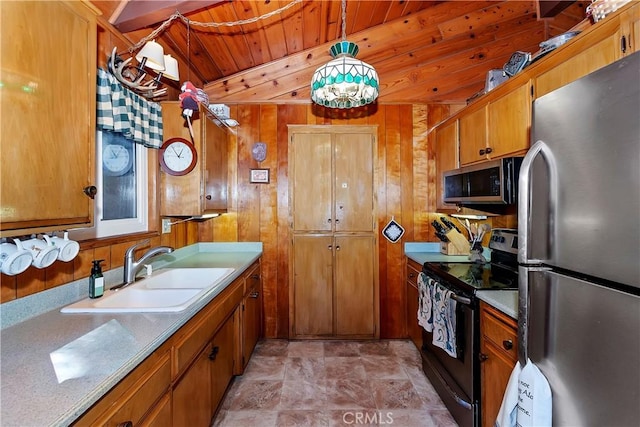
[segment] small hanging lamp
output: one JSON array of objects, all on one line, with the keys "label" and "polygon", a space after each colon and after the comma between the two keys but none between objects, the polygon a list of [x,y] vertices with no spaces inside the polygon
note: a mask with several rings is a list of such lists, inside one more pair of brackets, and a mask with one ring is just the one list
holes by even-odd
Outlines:
[{"label": "small hanging lamp", "polygon": [[333,59],[315,71],[311,82],[311,100],[317,104],[327,107],[345,109],[366,105],[375,101],[379,92],[379,82],[377,73],[372,66],[355,58],[359,50],[357,44],[346,41],[346,0],[342,0],[342,41],[335,44],[330,48],[330,53]]}]

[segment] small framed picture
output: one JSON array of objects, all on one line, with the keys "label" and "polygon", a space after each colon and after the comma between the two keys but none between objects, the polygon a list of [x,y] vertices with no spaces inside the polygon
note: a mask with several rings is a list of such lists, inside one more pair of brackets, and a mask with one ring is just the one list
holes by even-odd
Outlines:
[{"label": "small framed picture", "polygon": [[250,182],[253,183],[269,183],[270,179],[269,174],[269,169],[251,169],[250,172]]}]

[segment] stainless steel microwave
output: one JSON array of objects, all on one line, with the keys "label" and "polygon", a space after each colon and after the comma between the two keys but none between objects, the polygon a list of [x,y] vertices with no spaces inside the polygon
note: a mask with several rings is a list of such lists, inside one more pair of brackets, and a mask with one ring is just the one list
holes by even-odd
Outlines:
[{"label": "stainless steel microwave", "polygon": [[515,204],[517,199],[518,176],[523,157],[511,157],[486,162],[449,171],[444,172],[443,176],[444,196],[444,202],[463,205],[474,204]]}]

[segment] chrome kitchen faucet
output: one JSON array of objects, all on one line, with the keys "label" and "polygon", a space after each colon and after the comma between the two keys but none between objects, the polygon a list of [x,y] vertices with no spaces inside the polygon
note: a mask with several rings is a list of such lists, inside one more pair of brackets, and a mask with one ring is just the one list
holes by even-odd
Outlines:
[{"label": "chrome kitchen faucet", "polygon": [[124,282],[122,287],[126,286],[134,282],[137,274],[142,268],[147,260],[158,255],[173,252],[174,248],[167,246],[160,246],[151,248],[146,252],[136,261],[135,258],[135,249],[142,244],[147,242],[143,242],[134,245],[127,249],[124,258]]}]

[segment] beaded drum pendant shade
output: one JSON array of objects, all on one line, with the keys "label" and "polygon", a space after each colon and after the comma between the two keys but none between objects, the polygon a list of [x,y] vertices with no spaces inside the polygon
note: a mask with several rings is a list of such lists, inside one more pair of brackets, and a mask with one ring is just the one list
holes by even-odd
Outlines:
[{"label": "beaded drum pendant shade", "polygon": [[346,109],[366,105],[375,101],[379,92],[379,82],[377,73],[372,66],[355,58],[359,50],[357,44],[346,41],[346,0],[342,0],[342,41],[335,44],[330,48],[330,53],[333,59],[315,71],[311,82],[311,98],[314,103],[327,107]]}]

